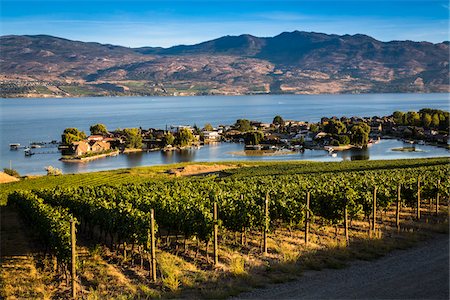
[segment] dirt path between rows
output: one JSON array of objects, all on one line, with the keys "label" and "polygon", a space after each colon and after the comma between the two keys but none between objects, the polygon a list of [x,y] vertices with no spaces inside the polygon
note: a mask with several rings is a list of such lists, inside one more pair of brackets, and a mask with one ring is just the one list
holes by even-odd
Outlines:
[{"label": "dirt path between rows", "polygon": [[448,235],[440,235],[433,239],[423,242],[413,249],[393,252],[378,260],[369,262],[359,261],[352,263],[350,267],[339,270],[308,271],[298,280],[284,284],[275,285],[239,295],[239,299],[449,299],[449,239]]},{"label": "dirt path between rows", "polygon": [[24,224],[21,220],[16,210],[7,205],[0,207],[0,275],[0,298],[9,299],[39,299],[46,298],[46,295],[50,293],[49,288],[44,285],[43,280],[36,268],[33,256],[37,251],[33,246],[34,242],[30,242],[30,237],[25,233],[28,225]]}]

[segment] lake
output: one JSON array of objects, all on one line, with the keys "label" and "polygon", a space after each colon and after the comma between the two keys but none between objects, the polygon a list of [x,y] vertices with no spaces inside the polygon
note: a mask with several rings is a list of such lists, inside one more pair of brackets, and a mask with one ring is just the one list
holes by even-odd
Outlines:
[{"label": "lake", "polygon": [[210,123],[214,126],[221,124],[232,124],[239,118],[271,122],[275,115],[280,115],[285,119],[290,119],[314,122],[325,116],[379,116],[388,115],[397,110],[405,111],[418,110],[425,107],[449,110],[449,94],[362,94],[360,95],[275,95],[229,96],[167,97],[106,97],[38,99],[34,98],[20,99],[0,99],[0,121],[1,127],[0,146],[1,168],[9,167],[10,163],[21,174],[45,174],[44,168],[49,165],[62,169],[64,173],[85,172],[190,161],[261,160],[309,160],[332,161],[359,159],[385,159],[446,156],[450,155],[449,150],[428,146],[417,146],[422,152],[395,152],[390,149],[404,146],[401,141],[391,140],[384,140],[366,150],[354,150],[342,152],[335,158],[328,156],[326,151],[310,150],[300,154],[265,157],[236,156],[230,153],[243,150],[243,144],[222,143],[193,150],[170,153],[153,152],[122,155],[97,160],[86,163],[65,163],[59,161],[60,155],[53,149],[37,149],[38,154],[25,158],[23,151],[9,151],[9,143],[18,143],[26,145],[33,141],[43,141],[60,140],[63,130],[68,127],[76,127],[88,133],[90,125],[103,122],[110,130],[129,127],[156,128],[164,128],[171,125],[197,125],[202,128],[205,123]]}]

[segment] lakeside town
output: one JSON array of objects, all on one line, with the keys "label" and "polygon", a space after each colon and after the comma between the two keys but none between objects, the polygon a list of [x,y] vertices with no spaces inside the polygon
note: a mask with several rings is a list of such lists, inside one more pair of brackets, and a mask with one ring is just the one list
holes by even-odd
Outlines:
[{"label": "lakeside town", "polygon": [[[447,111],[424,108],[417,112],[405,112],[396,111],[391,116],[355,117],[324,117],[317,123],[293,120],[286,120],[279,116],[275,116],[271,123],[242,119],[238,119],[233,125],[219,125],[214,127],[210,124],[206,124],[201,128],[196,125],[187,125],[169,126],[164,129],[158,129],[128,128],[109,131],[104,124],[96,124],[91,126],[89,136],[76,128],[67,128],[63,131],[61,142],[58,147],[62,155],[61,160],[69,162],[84,162],[103,157],[114,156],[123,153],[146,151],[175,151],[192,147],[197,148],[210,143],[228,142],[245,144],[241,155],[280,155],[307,149],[326,150],[332,155],[337,151],[368,147],[382,139],[392,138],[401,139],[411,144],[429,144],[448,148],[449,115]],[[394,150],[401,151],[415,151],[413,146]],[[26,147],[24,155],[32,155],[34,150]],[[19,144],[10,144],[11,149],[17,149]],[[37,142],[32,147],[42,147]],[[56,141],[50,143],[55,146]]]}]

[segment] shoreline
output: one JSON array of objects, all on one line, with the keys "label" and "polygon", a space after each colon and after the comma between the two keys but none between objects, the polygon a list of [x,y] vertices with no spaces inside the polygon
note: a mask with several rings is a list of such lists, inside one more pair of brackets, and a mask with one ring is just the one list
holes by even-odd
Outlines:
[{"label": "shoreline", "polygon": [[228,152],[228,154],[240,156],[262,156],[260,157],[267,156],[279,156],[290,155],[294,155],[298,152],[294,151],[290,151],[270,150],[241,150],[243,151],[238,151]]},{"label": "shoreline", "polygon": [[25,100],[36,99],[72,99],[95,98],[135,98],[158,97],[164,98],[171,97],[213,97],[217,96],[219,97],[224,96],[228,97],[243,96],[309,96],[332,95],[374,95],[378,94],[382,95],[399,94],[425,94],[429,95],[438,94],[450,94],[450,92],[433,92],[429,93],[425,92],[400,92],[390,92],[382,93],[378,92],[370,93],[319,93],[315,94],[307,93],[302,94],[298,93],[265,93],[243,94],[219,94],[197,95],[177,95],[179,96],[171,95],[122,95],[118,96],[112,95],[89,95],[85,96],[77,95],[70,96],[48,95],[50,96],[45,95],[36,97],[34,94],[32,98],[24,95],[19,95],[16,97],[0,97],[0,99],[8,100],[9,99],[21,99]]},{"label": "shoreline", "polygon": [[120,152],[119,150],[109,153],[96,155],[94,156],[79,158],[60,158],[59,160],[63,162],[74,163],[82,163],[87,162],[101,158],[109,157],[112,156],[116,156],[120,154]]}]

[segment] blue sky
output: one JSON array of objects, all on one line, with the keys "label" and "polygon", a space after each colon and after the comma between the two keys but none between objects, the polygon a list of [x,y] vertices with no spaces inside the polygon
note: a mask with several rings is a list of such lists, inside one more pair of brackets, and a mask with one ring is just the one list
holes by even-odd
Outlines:
[{"label": "blue sky", "polygon": [[84,41],[93,41],[133,47],[144,46],[161,46],[165,47],[181,44],[192,44],[226,35],[252,34],[258,36],[273,36],[285,31],[299,30],[341,34],[349,34],[364,33],[383,41],[396,40],[406,40],[440,42],[449,39],[449,2],[440,0],[411,1],[403,0],[354,1],[340,0],[335,1],[321,0],[260,1],[254,0],[226,1],[211,0],[181,1],[150,1],[80,0],[76,1],[14,0],[0,0],[0,34],[46,34]]}]

